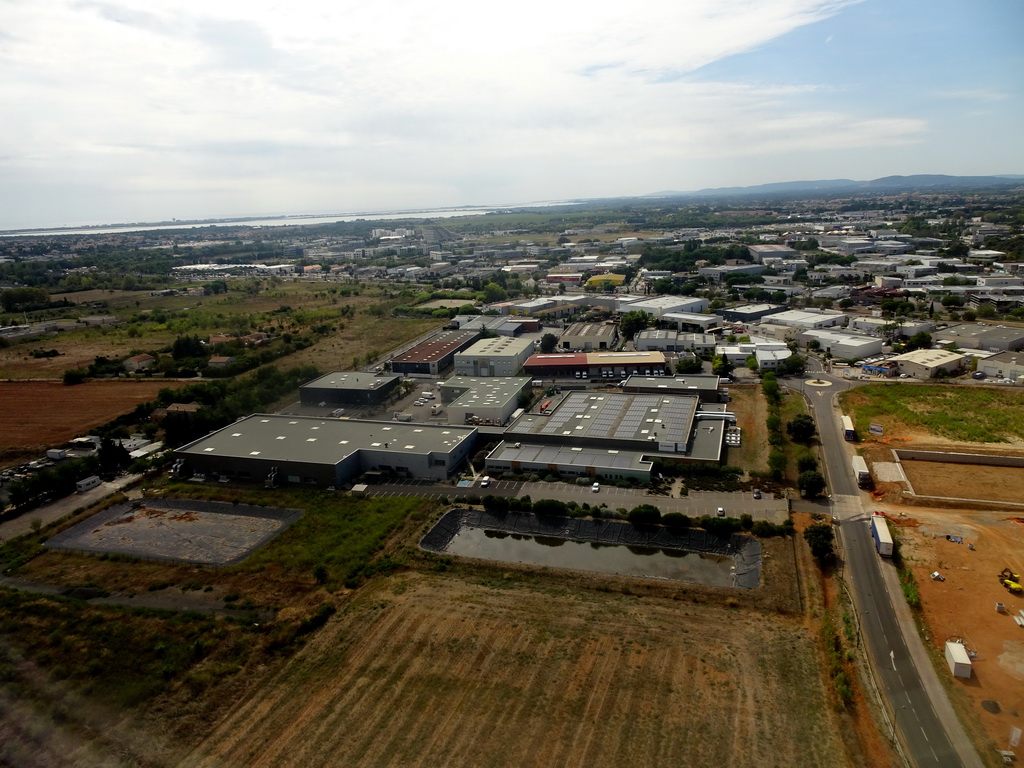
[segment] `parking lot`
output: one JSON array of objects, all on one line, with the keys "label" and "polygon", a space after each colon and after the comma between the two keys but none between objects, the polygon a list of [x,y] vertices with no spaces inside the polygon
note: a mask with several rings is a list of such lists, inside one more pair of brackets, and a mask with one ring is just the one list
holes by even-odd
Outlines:
[{"label": "parking lot", "polygon": [[769,493],[756,500],[750,492],[692,492],[686,497],[671,497],[647,493],[641,489],[622,488],[601,484],[598,492],[593,492],[591,484],[576,486],[565,483],[493,481],[485,488],[478,481],[467,487],[435,484],[413,480],[393,480],[369,486],[364,495],[377,497],[398,496],[415,496],[433,499],[463,497],[480,498],[487,495],[514,497],[529,495],[533,501],[544,498],[596,505],[603,503],[613,509],[622,508],[629,509],[644,503],[656,505],[663,513],[676,512],[694,517],[714,516],[720,506],[728,517],[738,517],[742,514],[749,514],[755,519],[764,519],[780,525],[788,517],[788,499],[775,499]]}]

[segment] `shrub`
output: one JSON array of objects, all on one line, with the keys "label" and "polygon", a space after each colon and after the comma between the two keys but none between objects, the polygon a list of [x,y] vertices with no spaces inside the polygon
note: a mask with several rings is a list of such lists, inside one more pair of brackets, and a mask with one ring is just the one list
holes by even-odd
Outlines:
[{"label": "shrub", "polygon": [[553,499],[541,499],[533,503],[533,513],[539,516],[568,516],[570,510],[567,504],[561,501]]},{"label": "shrub", "polygon": [[295,633],[299,636],[309,634],[323,626],[331,616],[336,612],[336,608],[330,604],[325,604],[320,606],[312,616],[300,622]]},{"label": "shrub", "polygon": [[689,516],[685,514],[676,512],[672,512],[662,516],[662,524],[672,529],[686,529],[691,527],[691,520]]},{"label": "shrub", "polygon": [[661,511],[656,507],[649,504],[643,504],[635,507],[629,511],[627,519],[635,525],[652,524],[657,524],[661,522]]}]

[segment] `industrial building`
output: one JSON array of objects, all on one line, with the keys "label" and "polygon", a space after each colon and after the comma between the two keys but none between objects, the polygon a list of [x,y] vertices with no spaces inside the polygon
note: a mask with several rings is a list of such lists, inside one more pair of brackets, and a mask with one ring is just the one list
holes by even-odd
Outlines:
[{"label": "industrial building", "polygon": [[962,354],[941,349],[919,349],[889,358],[886,363],[896,365],[899,373],[913,378],[926,379],[935,377],[941,371],[954,374],[964,367],[966,357]]},{"label": "industrial building", "polygon": [[506,441],[528,444],[643,452],[693,460],[719,461],[728,415],[721,411],[721,406],[710,406],[718,411],[702,410],[698,415],[698,397],[663,394],[623,394],[604,392],[570,392],[548,412],[526,414],[517,419],[505,430]]},{"label": "industrial building", "polygon": [[471,346],[480,336],[479,332],[474,330],[457,330],[438,333],[425,341],[396,356],[390,362],[392,373],[411,375],[437,376],[453,366],[455,355]]},{"label": "industrial building", "polygon": [[529,377],[477,377],[455,376],[439,385],[441,401],[446,411],[449,424],[473,424],[502,426],[507,423],[519,407],[519,397],[532,381]]},{"label": "industrial building", "polygon": [[641,311],[661,320],[667,313],[678,312],[700,313],[709,306],[709,301],[703,297],[671,296],[669,295],[652,297],[629,303],[618,311]]},{"label": "industrial building", "polygon": [[478,341],[464,351],[456,353],[454,357],[455,375],[479,377],[498,376],[506,377],[515,376],[521,372],[523,364],[533,352],[534,346],[531,340],[502,336],[495,338],[488,338]]},{"label": "industrial building", "polygon": [[764,321],[767,323],[805,329],[816,329],[843,326],[847,323],[848,317],[843,312],[828,310],[816,310],[806,309],[804,310],[791,310],[772,314]]},{"label": "industrial building", "polygon": [[905,318],[889,319],[878,317],[851,317],[848,327],[851,331],[877,335],[882,335],[886,330],[894,325],[898,326],[898,336],[909,337],[919,332],[929,332],[934,328],[930,322]]},{"label": "industrial building", "polygon": [[558,343],[560,349],[567,351],[578,351],[587,352],[597,350],[610,350],[616,348],[618,341],[618,325],[610,322],[576,322],[571,325],[562,333]]},{"label": "industrial building", "polygon": [[503,441],[486,457],[485,464],[489,472],[517,471],[542,473],[553,472],[565,477],[585,477],[622,480],[632,478],[642,482],[649,482],[653,463],[640,452],[611,449],[532,444]]},{"label": "industrial building", "polygon": [[796,337],[799,344],[805,348],[810,341],[817,341],[820,350],[831,354],[833,358],[840,360],[857,360],[881,353],[884,345],[884,340],[878,336],[870,336],[823,329],[804,330]]},{"label": "industrial building", "polygon": [[648,351],[657,350],[665,352],[693,351],[699,353],[713,351],[715,344],[715,338],[712,334],[694,333],[681,333],[676,331],[648,329],[640,332],[634,337],[634,345],[637,351]]},{"label": "industrial building", "polygon": [[680,396],[696,397],[703,402],[718,402],[722,401],[721,381],[720,377],[715,375],[692,375],[684,376],[678,375],[673,377],[662,377],[630,376],[622,386],[623,393],[648,394],[668,394]]},{"label": "industrial building", "polygon": [[607,352],[538,354],[531,356],[524,365],[525,373],[533,378],[545,378],[622,379],[629,375],[643,374],[648,375],[670,374],[664,353],[655,351],[648,352]]},{"label": "industrial building", "polygon": [[661,316],[662,323],[682,332],[696,332],[701,333],[723,327],[723,318],[718,315],[711,315],[682,312],[668,312]]},{"label": "industrial building", "polygon": [[953,343],[958,346],[995,352],[1019,350],[1024,348],[1024,329],[1015,327],[1007,327],[981,324],[977,323],[959,325],[936,331],[932,334],[934,343],[938,345]]},{"label": "industrial building", "polygon": [[756,245],[748,246],[748,251],[752,259],[756,262],[763,262],[765,257],[779,257],[785,259],[795,258],[799,252],[788,246],[777,244],[762,244]]},{"label": "industrial building", "polygon": [[291,484],[321,487],[341,487],[366,472],[390,472],[403,476],[443,481],[460,469],[475,447],[478,430],[472,427],[254,414],[175,450],[173,472],[181,476],[218,475],[237,480],[260,482],[269,486]]},{"label": "industrial building", "polygon": [[305,405],[341,405],[357,407],[380,406],[395,392],[400,381],[400,377],[395,375],[386,375],[382,376],[370,373],[354,371],[344,371],[327,374],[300,386],[300,400]]},{"label": "industrial building", "polygon": [[984,359],[979,359],[976,370],[990,377],[1001,379],[1009,379],[1016,383],[1024,383],[1024,353],[1016,351],[1008,351],[996,354]]},{"label": "industrial building", "polygon": [[719,309],[715,312],[726,321],[743,324],[749,324],[768,316],[783,312],[787,308],[783,305],[761,304],[749,304],[728,308]]}]

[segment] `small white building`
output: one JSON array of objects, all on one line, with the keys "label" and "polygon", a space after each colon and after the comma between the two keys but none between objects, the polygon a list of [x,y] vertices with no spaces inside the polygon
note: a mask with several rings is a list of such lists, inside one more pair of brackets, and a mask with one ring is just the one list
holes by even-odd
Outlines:
[{"label": "small white building", "polygon": [[956,677],[964,679],[969,679],[972,675],[972,663],[969,655],[964,645],[958,642],[947,641],[945,644],[945,658],[951,672]]},{"label": "small white building", "polygon": [[925,379],[934,377],[941,371],[952,373],[958,371],[964,366],[966,358],[963,354],[942,349],[919,349],[890,358],[887,363],[896,363],[899,373],[914,378]]}]

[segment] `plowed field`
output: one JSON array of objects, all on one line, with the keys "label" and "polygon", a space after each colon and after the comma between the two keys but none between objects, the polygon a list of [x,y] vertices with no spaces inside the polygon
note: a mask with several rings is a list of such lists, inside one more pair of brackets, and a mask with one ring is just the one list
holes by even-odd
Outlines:
[{"label": "plowed field", "polygon": [[215,767],[420,766],[583,766],[587,767],[769,765],[850,766],[821,679],[814,639],[799,619],[706,605],[617,594],[555,591],[509,583],[506,589],[471,583],[455,577],[406,573],[365,586],[301,652],[221,719],[182,765]]},{"label": "plowed field", "polygon": [[69,387],[55,382],[0,382],[0,456],[18,450],[38,450],[59,445],[71,438],[86,432],[132,410],[137,404],[154,399],[161,388],[179,386],[174,382],[152,381],[119,382],[115,381],[93,381]]}]

